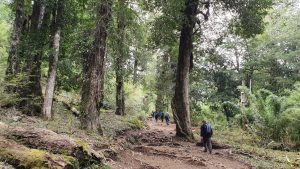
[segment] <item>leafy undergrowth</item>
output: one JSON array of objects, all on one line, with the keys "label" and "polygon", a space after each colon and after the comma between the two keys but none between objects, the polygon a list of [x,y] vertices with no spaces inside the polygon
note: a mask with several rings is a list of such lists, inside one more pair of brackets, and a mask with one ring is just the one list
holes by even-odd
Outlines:
[{"label": "leafy undergrowth", "polygon": [[300,152],[292,152],[275,150],[264,148],[257,146],[259,140],[254,136],[240,129],[233,129],[229,130],[228,129],[221,131],[216,131],[213,139],[220,142],[233,146],[233,153],[239,154],[241,159],[249,163],[256,168],[261,168],[265,169],[272,168],[300,168]]}]

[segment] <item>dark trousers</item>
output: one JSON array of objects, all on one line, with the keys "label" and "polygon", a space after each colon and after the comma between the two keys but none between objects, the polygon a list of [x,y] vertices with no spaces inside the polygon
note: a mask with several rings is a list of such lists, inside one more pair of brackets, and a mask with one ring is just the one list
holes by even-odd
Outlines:
[{"label": "dark trousers", "polygon": [[211,137],[203,137],[203,142],[205,149],[204,151],[207,152],[207,149],[211,155],[212,151],[212,148]]},{"label": "dark trousers", "polygon": [[166,124],[169,125],[170,119],[167,117],[165,117]]}]

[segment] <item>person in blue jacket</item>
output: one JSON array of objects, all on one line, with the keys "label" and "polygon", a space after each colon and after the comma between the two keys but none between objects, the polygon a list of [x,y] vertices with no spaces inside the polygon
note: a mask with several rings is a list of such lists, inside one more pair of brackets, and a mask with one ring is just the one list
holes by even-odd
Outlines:
[{"label": "person in blue jacket", "polygon": [[169,125],[170,120],[170,116],[168,112],[166,112],[164,116],[165,120],[167,125]]},{"label": "person in blue jacket", "polygon": [[164,112],[160,111],[159,116],[162,122],[163,122],[164,118]]},{"label": "person in blue jacket", "polygon": [[212,151],[212,147],[211,138],[213,134],[213,130],[210,124],[204,120],[203,119],[202,124],[200,129],[201,133],[200,134],[203,139],[203,143],[205,148],[204,152],[210,151],[209,152],[211,155]]}]

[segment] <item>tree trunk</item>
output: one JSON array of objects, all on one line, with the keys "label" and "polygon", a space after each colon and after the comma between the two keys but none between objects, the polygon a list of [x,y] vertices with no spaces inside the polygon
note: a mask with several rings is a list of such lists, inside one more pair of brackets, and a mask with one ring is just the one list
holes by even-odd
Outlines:
[{"label": "tree trunk", "polygon": [[168,73],[167,72],[169,68],[169,56],[167,53],[159,57],[158,59],[158,63],[161,63],[156,66],[157,68],[157,72],[158,76],[156,78],[156,93],[157,97],[155,106],[157,111],[165,111],[167,107],[166,101],[170,80],[168,77]]},{"label": "tree trunk", "polygon": [[138,69],[138,60],[139,59],[135,58],[134,63],[133,77],[133,84],[135,85],[137,83],[138,75],[137,73]]},{"label": "tree trunk", "polygon": [[88,58],[85,58],[85,67],[84,71],[85,75],[82,88],[82,92],[81,105],[83,114],[81,118],[82,128],[89,130],[97,130],[102,135],[102,131],[99,116],[99,111],[100,105],[99,107],[100,100],[99,100],[101,93],[100,85],[101,75],[103,71],[105,53],[106,49],[107,31],[109,22],[111,18],[111,8],[112,4],[109,0],[102,2],[102,1],[98,4],[97,11],[97,20],[98,18],[93,49],[93,51]]},{"label": "tree trunk", "polygon": [[100,101],[99,105],[101,109],[102,108],[104,107],[104,86],[105,82],[104,84],[105,78],[105,58],[104,56],[102,63],[103,63],[100,67],[102,68],[100,78],[100,84],[101,82],[100,87]]},{"label": "tree trunk", "polygon": [[182,25],[180,38],[179,53],[177,71],[175,90],[175,94],[172,101],[172,106],[174,118],[176,125],[176,135],[180,137],[185,137],[189,139],[193,139],[193,134],[192,134],[190,117],[189,104],[189,75],[191,60],[193,49],[193,29],[195,25],[195,21],[196,13],[199,2],[198,0],[186,0],[186,7],[184,12],[185,18]]},{"label": "tree trunk", "polygon": [[117,40],[117,48],[116,69],[116,114],[119,115],[125,115],[125,107],[124,88],[124,61],[125,49],[124,51],[125,46],[124,42],[125,38],[125,29],[126,25],[125,20],[125,10],[124,10],[126,7],[125,2],[124,0],[120,0],[118,1],[119,9],[117,15]]},{"label": "tree trunk", "polygon": [[22,87],[21,96],[23,100],[21,103],[21,107],[23,108],[23,112],[29,115],[40,115],[42,110],[42,105],[43,101],[41,83],[40,85],[41,75],[41,67],[43,51],[44,44],[47,38],[48,22],[50,18],[50,14],[46,11],[45,0],[36,0],[33,5],[33,9],[31,18],[31,22],[30,31],[28,36],[30,45],[29,48],[25,50],[31,51],[26,55],[26,62],[25,73],[28,78],[24,81],[25,85]]},{"label": "tree trunk", "polygon": [[53,18],[52,25],[53,30],[52,37],[52,41],[51,48],[52,52],[50,56],[49,57],[49,64],[48,77],[45,92],[45,94],[43,106],[43,116],[47,119],[51,119],[53,114],[52,111],[53,98],[55,86],[57,71],[58,58],[59,54],[61,30],[63,16],[64,0],[59,0],[57,3],[57,8],[53,10],[53,15],[52,20]]},{"label": "tree trunk", "polygon": [[[17,73],[19,72],[18,68],[19,68],[19,51],[21,39],[22,31],[23,31],[24,13],[24,0],[16,0],[16,9],[14,25],[11,40],[10,49],[8,59],[8,66],[6,70],[6,80],[9,81],[16,77]],[[11,86],[7,86],[6,90],[9,92],[15,92],[15,87]]]}]

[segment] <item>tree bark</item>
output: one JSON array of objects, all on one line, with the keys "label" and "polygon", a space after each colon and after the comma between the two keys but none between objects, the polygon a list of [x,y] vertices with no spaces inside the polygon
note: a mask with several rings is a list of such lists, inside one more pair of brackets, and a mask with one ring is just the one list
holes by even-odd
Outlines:
[{"label": "tree bark", "polygon": [[137,83],[138,77],[138,73],[137,75],[138,69],[138,60],[139,59],[135,58],[134,62],[134,66],[133,70],[134,68],[133,73],[133,84],[135,85]]},{"label": "tree bark", "polygon": [[55,86],[57,71],[58,58],[59,54],[61,33],[62,22],[63,16],[64,4],[64,0],[58,0],[56,9],[54,9],[52,17],[53,21],[52,22],[53,33],[52,34],[52,41],[51,48],[52,52],[49,57],[49,64],[48,77],[45,92],[45,94],[43,106],[43,114],[44,118],[49,119],[51,119],[53,114],[52,111],[53,98]]},{"label": "tree bark", "polygon": [[125,11],[126,5],[124,0],[120,0],[118,1],[119,9],[117,15],[117,42],[117,48],[116,69],[116,114],[119,115],[125,115],[125,106],[124,87],[124,61],[125,49],[124,51],[125,46],[124,42],[125,38],[125,29],[126,25],[125,21],[126,17]]},{"label": "tree bark", "polygon": [[100,105],[99,107],[100,100],[99,100],[101,93],[101,82],[100,82],[104,64],[104,60],[106,49],[107,33],[109,22],[111,18],[111,8],[112,4],[110,0],[105,0],[107,1],[102,1],[98,4],[97,9],[97,24],[93,49],[93,51],[85,60],[85,66],[84,71],[85,75],[82,88],[82,94],[81,103],[82,113],[81,122],[84,129],[97,131],[101,134],[103,133],[101,127],[99,116],[99,111]]},{"label": "tree bark", "polygon": [[21,96],[23,100],[20,105],[23,110],[23,112],[29,115],[40,115],[42,111],[42,105],[43,101],[42,90],[40,82],[41,78],[41,67],[43,51],[44,44],[47,38],[48,22],[50,18],[50,15],[48,11],[46,11],[46,5],[44,0],[36,0],[33,5],[33,9],[31,17],[31,21],[30,30],[28,36],[30,45],[32,44],[27,50],[31,52],[26,52],[26,62],[25,73],[27,77],[24,81],[24,85],[21,89]]},{"label": "tree bark", "polygon": [[176,83],[175,88],[175,94],[172,100],[172,106],[174,118],[176,125],[176,135],[180,137],[185,137],[189,139],[193,139],[193,134],[191,128],[190,114],[189,107],[189,74],[191,63],[191,58],[193,50],[193,28],[195,27],[195,23],[196,19],[195,18],[197,14],[197,9],[199,2],[198,0],[186,0],[186,7],[184,13],[185,17],[182,25],[180,38],[179,53],[177,69]]},{"label": "tree bark", "polygon": [[[14,23],[12,35],[11,40],[10,49],[8,59],[8,66],[6,70],[6,80],[9,81],[16,77],[16,76],[19,71],[19,57],[21,38],[23,30],[24,14],[24,0],[16,0],[16,10]],[[11,86],[7,86],[6,90],[9,92],[15,92],[15,87]]]}]

